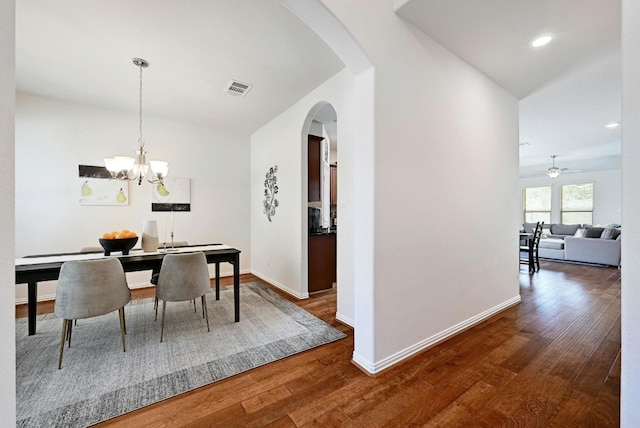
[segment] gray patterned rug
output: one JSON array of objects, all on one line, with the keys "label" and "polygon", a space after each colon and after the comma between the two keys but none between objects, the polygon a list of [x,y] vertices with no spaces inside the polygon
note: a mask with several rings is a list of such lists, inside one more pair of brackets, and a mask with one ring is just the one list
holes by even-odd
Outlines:
[{"label": "gray patterned rug", "polygon": [[258,283],[241,284],[241,322],[233,322],[233,291],[231,287],[222,287],[220,302],[211,293],[206,297],[211,331],[207,332],[199,300],[196,314],[191,302],[167,303],[164,343],[160,343],[160,320],[154,322],[153,298],[131,301],[125,308],[127,325],[127,352],[122,351],[117,311],[105,316],[82,320],[73,329],[71,348],[65,347],[62,369],[57,370],[57,364],[62,321],[51,314],[38,317],[38,333],[33,336],[26,336],[26,319],[16,319],[17,423],[18,427],[85,427],[100,422],[279,359],[343,338],[344,334]]}]

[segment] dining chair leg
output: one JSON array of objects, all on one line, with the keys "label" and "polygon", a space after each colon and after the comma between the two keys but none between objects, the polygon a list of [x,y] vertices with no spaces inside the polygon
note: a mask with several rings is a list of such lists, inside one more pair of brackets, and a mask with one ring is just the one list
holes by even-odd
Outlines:
[{"label": "dining chair leg", "polygon": [[154,305],[155,312],[155,316],[154,321],[157,321],[158,304],[158,298],[156,295]]},{"label": "dining chair leg", "polygon": [[124,307],[123,307],[119,309],[120,326],[123,349],[123,352],[126,352],[126,346],[125,337],[126,331],[125,322]]},{"label": "dining chair leg", "polygon": [[161,321],[161,339],[160,341],[162,344],[163,340],[163,334],[165,317],[166,303],[167,302],[163,300],[162,318]]},{"label": "dining chair leg", "polygon": [[65,319],[63,319],[62,328],[61,338],[59,356],[59,360],[58,369],[61,369],[61,365],[63,356],[64,345],[67,333],[67,322],[69,322]]},{"label": "dining chair leg", "polygon": [[67,332],[68,344],[69,349],[71,346],[71,339],[72,335],[73,323],[70,319],[67,324],[68,334]]},{"label": "dining chair leg", "polygon": [[207,328],[208,332],[210,332],[210,329],[208,317],[208,312],[206,303],[206,299],[204,295],[203,295],[201,299],[202,299],[203,312],[204,312],[206,320]]},{"label": "dining chair leg", "polygon": [[123,305],[122,312],[123,330],[125,335],[127,334],[126,321],[126,317],[124,307]]},{"label": "dining chair leg", "polygon": [[195,298],[194,300],[193,298],[194,312],[195,313],[197,313],[196,302]]},{"label": "dining chair leg", "polygon": [[529,272],[531,273],[535,272],[535,263],[532,250],[529,253]]}]

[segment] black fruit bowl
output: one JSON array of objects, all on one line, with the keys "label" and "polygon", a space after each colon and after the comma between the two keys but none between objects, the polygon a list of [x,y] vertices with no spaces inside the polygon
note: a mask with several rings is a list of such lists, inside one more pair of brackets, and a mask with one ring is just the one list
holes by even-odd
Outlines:
[{"label": "black fruit bowl", "polygon": [[138,240],[138,236],[133,238],[115,239],[107,239],[99,238],[99,243],[104,249],[104,255],[108,256],[114,251],[121,251],[123,255],[128,255],[131,248],[133,248]]}]

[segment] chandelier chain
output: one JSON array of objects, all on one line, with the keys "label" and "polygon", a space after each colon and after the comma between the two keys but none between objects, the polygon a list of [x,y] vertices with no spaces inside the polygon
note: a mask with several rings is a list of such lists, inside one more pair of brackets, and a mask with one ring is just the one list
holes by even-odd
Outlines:
[{"label": "chandelier chain", "polygon": [[139,143],[141,148],[144,147],[144,141],[142,135],[142,101],[143,103],[142,95],[143,97],[142,90],[142,73],[143,65],[144,64],[140,63],[139,68]]}]

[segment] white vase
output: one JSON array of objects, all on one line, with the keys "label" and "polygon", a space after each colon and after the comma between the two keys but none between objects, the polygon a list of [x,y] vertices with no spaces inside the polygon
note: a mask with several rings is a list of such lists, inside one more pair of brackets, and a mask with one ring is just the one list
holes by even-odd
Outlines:
[{"label": "white vase", "polygon": [[143,228],[141,245],[144,252],[154,252],[158,250],[159,242],[157,226],[156,220],[149,220],[143,222]]}]

